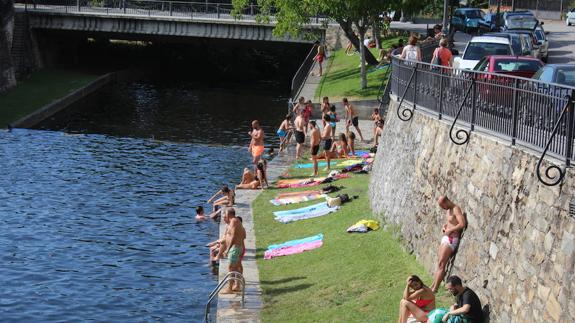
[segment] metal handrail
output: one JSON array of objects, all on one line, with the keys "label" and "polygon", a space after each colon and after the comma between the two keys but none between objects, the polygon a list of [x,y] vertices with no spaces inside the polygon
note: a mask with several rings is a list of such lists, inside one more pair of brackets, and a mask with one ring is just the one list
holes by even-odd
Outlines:
[{"label": "metal handrail", "polygon": [[230,271],[232,272],[228,272],[209,295],[208,300],[205,306],[205,311],[204,318],[205,322],[209,321],[210,306],[212,301],[218,294],[225,285],[227,283],[231,281],[236,281],[241,284],[242,294],[242,298],[241,302],[242,308],[245,304],[245,279],[241,273],[234,271]]},{"label": "metal handrail", "polygon": [[297,98],[302,89],[309,74],[315,63],[315,61],[311,59],[313,57],[317,47],[318,46],[314,44],[306,56],[306,57],[294,75],[292,79],[290,93],[290,97],[292,100],[292,102],[297,102]]},{"label": "metal handrail", "polygon": [[[397,57],[392,57],[393,73],[391,80],[392,93],[401,101],[397,109],[398,116],[405,121],[411,119],[412,109],[401,109],[409,89],[413,89],[413,103],[428,113],[436,114],[439,119],[450,116],[452,122],[449,134],[451,140],[458,145],[467,143],[471,132],[478,128],[489,134],[507,141],[512,145],[519,145],[542,153],[536,172],[539,179],[543,184],[551,186],[561,183],[565,175],[565,170],[557,166],[549,166],[542,174],[548,178],[543,178],[540,168],[542,161],[545,156],[563,159],[567,168],[575,157],[575,150],[573,146],[575,137],[575,108],[568,108],[575,92],[575,87],[520,77],[434,65],[429,63],[408,61]],[[453,133],[457,123],[469,124],[470,130],[460,129]]]}]

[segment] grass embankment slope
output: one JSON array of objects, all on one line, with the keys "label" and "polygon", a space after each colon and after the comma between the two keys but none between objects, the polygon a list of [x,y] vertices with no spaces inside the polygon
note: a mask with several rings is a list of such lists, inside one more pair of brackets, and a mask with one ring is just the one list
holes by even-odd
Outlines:
[{"label": "grass embankment slope", "polygon": [[[368,71],[367,75],[368,85],[367,89],[360,89],[360,55],[356,54],[349,56],[345,54],[345,47],[332,53],[330,57],[324,64],[325,72],[316,91],[315,95],[316,101],[325,96],[329,97],[331,101],[335,102],[344,97],[355,100],[362,99],[376,99],[386,69],[377,69],[372,66],[367,66]],[[402,37],[395,37],[382,40],[382,47],[388,50]],[[376,58],[379,56],[379,50],[372,47],[371,51]]]},{"label": "grass embankment slope", "polygon": [[87,84],[96,79],[99,75],[80,71],[53,69],[48,69],[34,72],[30,78],[19,82],[17,86],[0,95],[0,127],[5,127],[9,124],[29,114]]},{"label": "grass embankment slope", "polygon": [[[375,219],[369,205],[368,191],[369,175],[353,175],[353,178],[337,180],[334,185],[346,187],[336,194],[345,193],[360,197],[342,206],[339,211],[322,217],[283,224],[274,220],[273,211],[299,208],[320,202],[320,200],[292,205],[276,207],[269,202],[277,193],[318,188],[282,189],[270,189],[263,192],[253,203],[257,246],[257,260],[263,292],[264,307],[262,313],[262,322],[396,322],[398,313],[398,307],[408,274],[417,274],[430,284],[431,278],[413,256],[406,253],[393,233],[382,229],[364,234],[346,232],[347,228],[362,219]],[[324,244],[321,248],[294,255],[264,260],[263,255],[268,245],[319,234],[324,233]],[[290,177],[305,177],[311,173],[311,169],[290,169]],[[442,295],[437,306],[449,304],[446,296]]]}]

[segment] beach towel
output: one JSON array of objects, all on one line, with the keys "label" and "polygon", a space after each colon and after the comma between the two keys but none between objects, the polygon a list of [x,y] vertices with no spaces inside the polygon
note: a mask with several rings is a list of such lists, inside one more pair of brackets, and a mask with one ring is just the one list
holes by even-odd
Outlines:
[{"label": "beach towel", "polygon": [[270,201],[273,205],[278,206],[283,205],[294,204],[323,198],[327,196],[320,191],[305,191],[303,192],[293,192],[288,195],[284,195],[280,194]]},{"label": "beach towel", "polygon": [[270,245],[264,254],[264,259],[271,259],[275,257],[285,256],[290,255],[301,253],[305,251],[312,250],[321,247],[323,244],[323,234],[319,234],[317,235],[301,239],[293,240],[289,241],[279,244],[274,245]]},{"label": "beach towel", "polygon": [[[313,163],[306,163],[304,164],[297,164],[295,167],[295,168],[300,169],[313,168]],[[327,162],[318,162],[318,167],[323,167],[327,166]]]},{"label": "beach towel", "polygon": [[[328,178],[324,177],[316,177],[318,178],[296,179],[283,179],[278,181],[276,185],[277,188],[294,188],[303,187],[316,186],[326,182]],[[340,174],[336,176],[329,179],[333,180],[331,181],[343,178],[347,178],[352,177],[348,174]]]},{"label": "beach towel", "polygon": [[363,162],[364,161],[356,160],[348,160],[341,162],[336,165],[342,167],[347,167],[355,165],[362,164]]},{"label": "beach towel", "polygon": [[279,244],[273,244],[268,246],[267,251],[269,251],[275,249],[288,247],[295,246],[300,244],[312,242],[320,240],[324,239],[323,238],[323,234],[319,234],[317,235],[300,239],[292,240]]},{"label": "beach towel", "polygon": [[[355,152],[354,156],[362,158],[366,158],[370,157],[370,153],[369,151],[365,151],[361,150],[363,151],[355,151]],[[348,154],[351,156],[351,153]]]},{"label": "beach towel", "polygon": [[326,202],[323,202],[303,208],[285,211],[280,211],[274,212],[275,219],[279,222],[286,224],[287,223],[308,219],[319,217],[335,212],[340,208],[338,206],[332,207],[328,206]]}]

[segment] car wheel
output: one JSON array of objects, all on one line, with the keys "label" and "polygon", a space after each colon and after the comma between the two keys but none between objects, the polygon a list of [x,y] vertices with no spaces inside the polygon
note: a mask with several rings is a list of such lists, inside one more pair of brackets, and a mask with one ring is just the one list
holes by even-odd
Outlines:
[{"label": "car wheel", "polygon": [[566,19],[566,24],[567,26],[571,26],[571,22],[570,24],[569,18]]},{"label": "car wheel", "polygon": [[548,61],[548,56],[544,57],[541,58],[542,62],[546,63],[547,65]]}]

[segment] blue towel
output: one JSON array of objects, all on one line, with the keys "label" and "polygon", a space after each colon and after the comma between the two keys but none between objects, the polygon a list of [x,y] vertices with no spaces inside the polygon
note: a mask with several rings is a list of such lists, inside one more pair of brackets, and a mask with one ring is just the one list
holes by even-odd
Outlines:
[{"label": "blue towel", "polygon": [[273,212],[274,216],[277,217],[287,217],[292,216],[309,213],[325,209],[329,209],[329,207],[326,202],[323,202],[315,204],[306,207],[295,209],[283,211],[277,211]]},{"label": "blue towel", "polygon": [[[307,163],[305,164],[297,164],[295,168],[301,169],[308,168],[313,168],[313,163]],[[327,162],[318,162],[318,167],[322,167],[327,166]]]},{"label": "blue towel", "polygon": [[323,234],[319,234],[317,235],[300,239],[288,241],[280,244],[273,245],[269,245],[267,249],[267,250],[271,250],[285,247],[294,246],[305,243],[313,242],[319,240],[323,240]]}]

